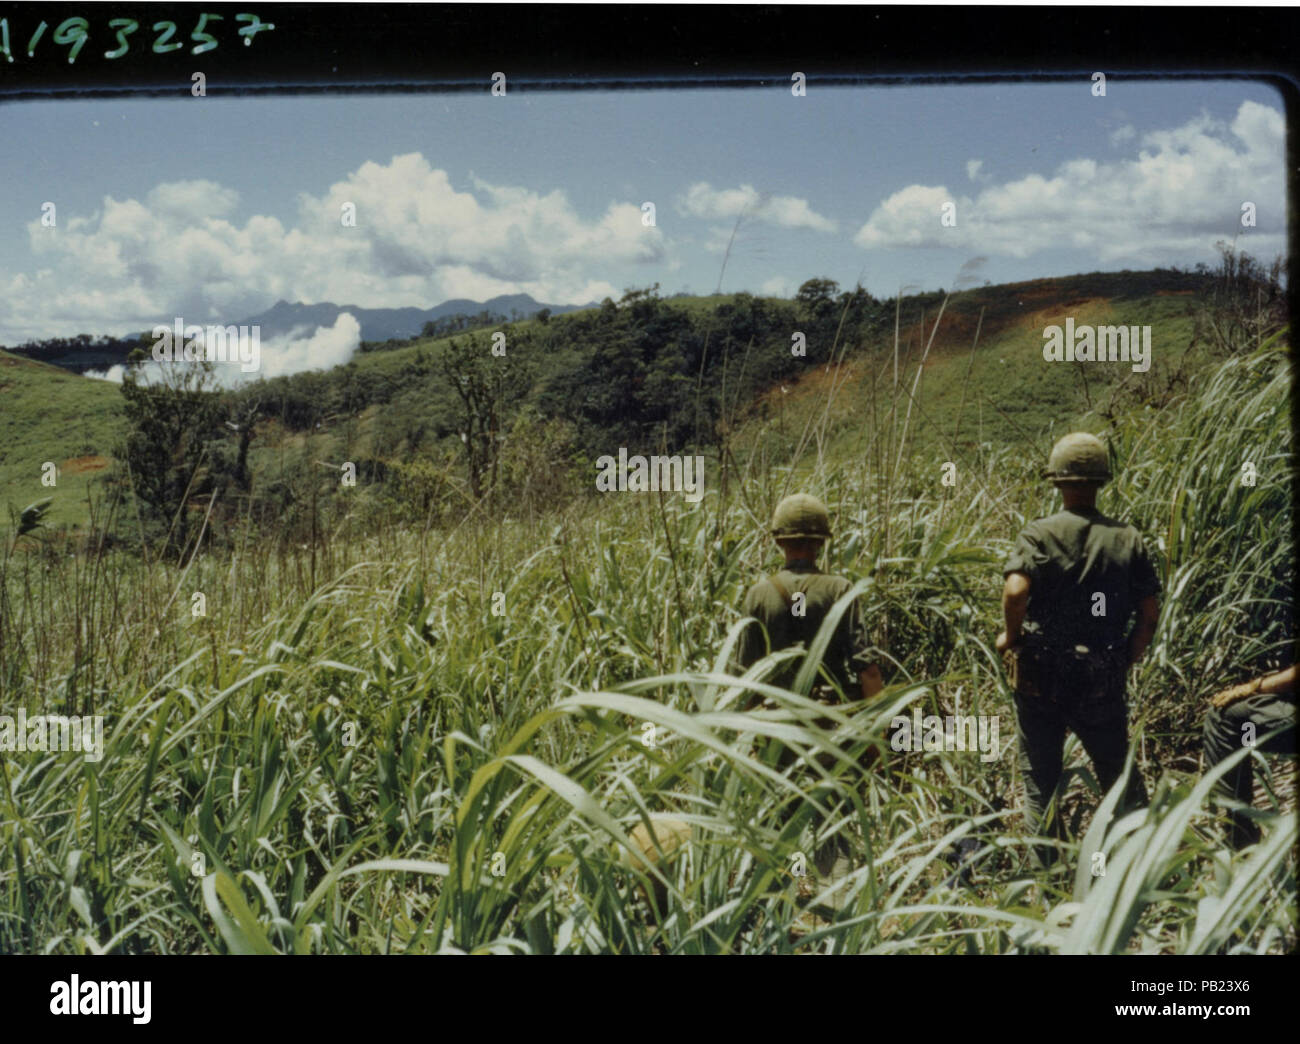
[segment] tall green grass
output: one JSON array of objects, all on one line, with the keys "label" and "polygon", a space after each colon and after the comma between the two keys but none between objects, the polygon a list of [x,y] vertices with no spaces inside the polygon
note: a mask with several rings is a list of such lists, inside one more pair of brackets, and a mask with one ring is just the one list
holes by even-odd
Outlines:
[{"label": "tall green grass", "polygon": [[[1294,817],[1266,819],[1264,843],[1242,855],[1228,852],[1195,754],[1204,695],[1285,656],[1291,638],[1289,356],[1274,345],[1224,363],[1159,415],[1132,414],[1113,432],[1122,470],[1101,507],[1138,523],[1154,544],[1165,590],[1159,633],[1130,690],[1140,731],[1133,758],[1155,795],[1149,808],[1117,820],[1084,763],[1072,762],[1071,785],[1096,803],[1055,873],[1032,870],[1018,817],[1011,704],[991,642],[999,626],[1000,563],[1023,519],[1054,509],[1030,455],[979,445],[957,455],[958,486],[938,482],[947,452],[918,449],[901,428],[907,405],[890,378],[875,411],[896,421],[861,459],[834,456],[825,413],[810,415],[781,460],[763,459],[743,435],[730,448],[728,476],[696,507],[668,494],[597,497],[541,520],[486,526],[475,517],[448,534],[376,525],[361,499],[310,548],[247,537],[234,552],[170,566],[110,552],[98,560],[45,553],[26,537],[0,563],[0,674],[4,711],[105,713],[106,755],[96,764],[70,754],[0,754],[0,950],[30,952],[932,952],[1281,952],[1295,943]],[[740,679],[726,672],[743,589],[775,564],[762,524],[779,494],[797,485],[828,499],[838,533],[823,565],[859,579],[856,590],[890,657],[887,689],[876,699],[827,710],[809,700],[807,670],[788,692],[770,685],[771,657]],[[886,752],[889,768],[860,769],[861,756],[913,704],[931,713],[999,714],[1002,755]],[[668,909],[650,917],[638,874],[620,862],[632,828],[666,815],[690,823],[693,839],[664,871]],[[833,834],[854,853],[845,897],[793,874]],[[952,884],[944,852],[966,836],[979,842],[967,887]],[[207,595],[207,617],[191,616],[192,592]],[[1238,482],[1245,459],[1259,469],[1254,487]],[[796,765],[779,769],[782,748],[797,752]]]}]

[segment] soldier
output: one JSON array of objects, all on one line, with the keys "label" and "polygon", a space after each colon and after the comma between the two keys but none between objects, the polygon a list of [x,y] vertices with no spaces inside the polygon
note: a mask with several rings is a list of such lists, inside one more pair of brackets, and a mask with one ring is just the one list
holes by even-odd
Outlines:
[{"label": "soldier", "polygon": [[[782,500],[774,513],[771,532],[785,557],[784,569],[750,587],[742,605],[742,613],[759,621],[763,628],[747,627],[742,634],[735,658],[744,670],[770,652],[801,644],[808,649],[831,608],[853,585],[843,577],[821,573],[815,561],[830,533],[828,511],[819,499],[800,492]],[[842,616],[819,670],[821,679],[813,694],[829,702],[875,696],[884,687],[879,664],[855,601]],[[774,676],[773,684],[790,687],[798,670],[797,661]]]},{"label": "soldier", "polygon": [[[1111,476],[1106,448],[1099,439],[1087,433],[1070,433],[1053,446],[1045,475],[1062,493],[1063,511],[1032,522],[1020,533],[1004,569],[1004,630],[996,639],[997,652],[1004,653],[1015,694],[1020,768],[1025,788],[1024,817],[1029,832],[1041,834],[1047,810],[1061,777],[1064,740],[1068,728],[1082,741],[1102,788],[1108,791],[1123,770],[1127,750],[1126,671],[1142,657],[1153,638],[1158,612],[1159,582],[1138,530],[1099,513],[1095,503],[1098,491]],[[1146,802],[1146,791],[1135,767],[1124,800],[1129,807]],[[1050,847],[1040,846],[1036,858],[1046,866],[1056,858]],[[1059,819],[1051,827],[1059,837]]]},{"label": "soldier", "polygon": [[[819,571],[815,561],[830,533],[828,512],[821,500],[806,494],[796,494],[783,499],[774,512],[771,533],[786,558],[783,569],[751,586],[743,600],[742,613],[762,624],[744,628],[735,656],[743,671],[769,653],[799,645],[808,650],[830,610],[852,586],[848,579]],[[827,704],[872,697],[883,689],[880,665],[855,599],[843,614],[819,666],[819,680],[810,695]],[[838,840],[820,847],[813,857],[819,872],[837,877],[847,870],[846,844]],[[790,688],[800,667],[797,658],[769,679],[773,684]],[[781,768],[789,767],[794,755],[786,751],[778,763]],[[864,768],[874,762],[877,752],[873,746],[862,762]]]},{"label": "soldier", "polygon": [[[1213,697],[1204,728],[1204,750],[1207,770],[1219,763],[1244,744],[1264,752],[1296,754],[1296,703],[1294,693],[1296,666],[1292,665],[1284,671],[1224,690]],[[1249,754],[1217,782],[1216,790],[1222,796],[1249,807],[1253,798],[1253,766]],[[1234,809],[1230,814],[1230,843],[1237,849],[1256,843],[1260,837],[1258,827],[1246,812]]]}]

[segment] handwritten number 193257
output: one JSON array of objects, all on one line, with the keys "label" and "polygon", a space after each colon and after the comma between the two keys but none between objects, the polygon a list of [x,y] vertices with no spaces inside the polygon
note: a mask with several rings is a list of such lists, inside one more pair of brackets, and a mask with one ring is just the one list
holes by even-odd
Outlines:
[{"label": "handwritten number 193257", "polygon": [[[64,19],[54,30],[51,39],[55,45],[68,47],[67,62],[73,64],[90,37],[90,22],[81,16]],[[202,54],[219,47],[220,40],[207,30],[210,24],[226,20],[224,16],[207,12],[199,14],[197,23],[188,36],[195,45],[189,50],[192,55]],[[139,23],[130,18],[113,18],[106,24],[115,37],[116,47],[102,53],[106,60],[121,59],[131,51],[131,42],[128,38],[139,29]],[[173,40],[179,26],[174,21],[162,20],[152,24],[151,31],[155,34],[150,51],[155,54],[168,53],[185,47],[183,39]],[[233,17],[234,23],[245,23],[236,31],[245,46],[250,46],[258,33],[276,29],[274,24],[262,22],[256,14],[240,13]],[[0,19],[0,53],[9,64],[16,61],[11,49],[11,33],[8,17]],[[34,57],[38,46],[49,25],[43,19],[34,29],[28,40],[26,50],[28,59]]]}]

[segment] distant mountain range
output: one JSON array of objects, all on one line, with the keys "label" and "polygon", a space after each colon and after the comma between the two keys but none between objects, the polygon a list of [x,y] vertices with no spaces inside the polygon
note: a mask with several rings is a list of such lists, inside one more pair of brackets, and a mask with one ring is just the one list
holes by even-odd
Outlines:
[{"label": "distant mountain range", "polygon": [[420,334],[425,323],[457,315],[475,317],[485,311],[494,316],[504,316],[507,320],[529,318],[545,308],[556,315],[597,306],[595,303],[583,305],[559,305],[539,303],[527,294],[500,295],[484,302],[455,298],[429,309],[410,308],[376,309],[329,303],[293,304],[281,300],[264,312],[238,321],[235,325],[259,325],[262,340],[287,334],[299,327],[313,333],[316,327],[332,327],[341,313],[351,313],[360,324],[362,341],[377,341],[410,338]]},{"label": "distant mountain range", "polygon": [[[315,304],[291,303],[281,300],[264,312],[233,322],[237,326],[259,326],[261,340],[283,336],[297,330],[308,336],[319,327],[332,327],[340,315],[346,312],[358,319],[361,341],[383,342],[391,339],[400,340],[420,336],[426,323],[443,321],[455,316],[466,316],[472,326],[485,312],[494,322],[499,316],[506,321],[529,318],[546,308],[556,315],[598,306],[594,303],[583,305],[548,305],[540,303],[527,294],[499,295],[483,303],[461,298],[450,300],[429,309],[412,308],[374,309],[326,302]],[[125,363],[128,355],[148,333],[143,332],[135,337],[95,337],[85,334],[70,338],[54,338],[5,349],[16,355],[57,366],[76,373],[107,370],[114,365]],[[440,336],[455,330],[439,331]]]}]

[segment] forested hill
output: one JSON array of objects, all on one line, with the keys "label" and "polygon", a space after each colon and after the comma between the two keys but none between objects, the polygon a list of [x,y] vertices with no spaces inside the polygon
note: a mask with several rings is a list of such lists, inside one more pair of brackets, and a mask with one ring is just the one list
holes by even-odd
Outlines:
[{"label": "forested hill", "polygon": [[[634,451],[790,454],[800,411],[826,408],[845,432],[862,431],[883,379],[898,404],[913,403],[913,440],[1015,441],[1035,446],[1047,430],[1070,419],[1096,427],[1109,411],[1165,401],[1211,360],[1198,316],[1210,300],[1265,300],[1270,314],[1281,315],[1282,295],[1257,265],[1231,273],[1169,270],[1098,273],[884,299],[822,279],[808,279],[793,299],[732,295],[662,298],[656,288],[634,290],[594,308],[377,346],[332,369],[264,380],[215,395],[215,406],[189,418],[163,408],[140,388],[122,388],[0,355],[0,388],[5,396],[0,471],[8,504],[16,510],[46,494],[39,469],[53,459],[68,477],[50,509],[51,523],[86,522],[85,486],[113,473],[129,435],[171,448],[176,459],[135,459],[132,467],[171,469],[161,488],[184,490],[195,475],[192,497],[228,492],[214,514],[235,510],[294,529],[326,464],[350,461],[391,513],[431,520],[466,498],[544,510],[588,489],[593,460],[622,446]],[[1068,318],[1082,323],[1151,325],[1154,344],[1151,371],[1135,375],[1127,365],[1051,366],[1042,361],[1043,330]],[[169,518],[178,507],[161,494],[150,510]],[[158,417],[171,417],[177,431],[162,430]]]}]

